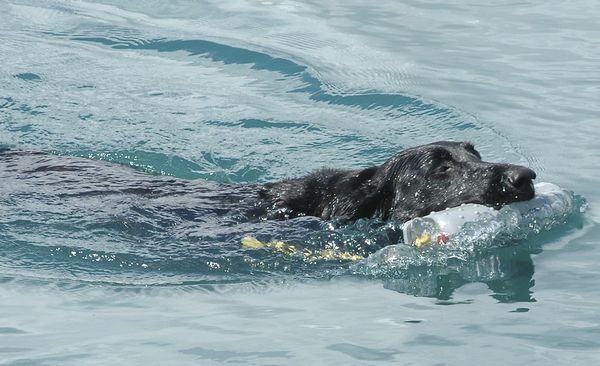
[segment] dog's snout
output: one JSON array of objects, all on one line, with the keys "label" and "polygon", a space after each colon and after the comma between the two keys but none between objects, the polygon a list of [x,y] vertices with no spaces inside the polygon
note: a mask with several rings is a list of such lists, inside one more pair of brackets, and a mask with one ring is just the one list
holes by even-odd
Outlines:
[{"label": "dog's snout", "polygon": [[532,180],[536,178],[536,173],[532,170],[528,168],[519,166],[511,166],[505,173],[506,182],[518,189],[523,189],[521,188],[527,187],[532,184]]},{"label": "dog's snout", "polygon": [[536,173],[532,170],[522,166],[507,164],[499,164],[495,166],[499,175],[499,183],[496,187],[500,188],[499,193],[500,197],[493,199],[501,203],[508,203],[521,201],[525,201],[531,199],[535,196],[535,191],[533,181],[536,177]]}]

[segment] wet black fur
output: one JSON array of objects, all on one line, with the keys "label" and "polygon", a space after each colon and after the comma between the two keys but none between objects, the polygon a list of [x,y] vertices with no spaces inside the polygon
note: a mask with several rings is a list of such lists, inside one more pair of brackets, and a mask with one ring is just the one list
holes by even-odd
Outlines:
[{"label": "wet black fur", "polygon": [[259,194],[262,204],[268,212],[268,217],[283,218],[305,215],[316,216],[325,219],[338,218],[344,220],[355,220],[361,218],[379,218],[383,220],[394,219],[402,221],[465,203],[479,203],[498,208],[507,203],[531,199],[534,194],[532,179],[536,178],[533,171],[522,166],[484,162],[472,144],[443,141],[404,150],[379,166],[355,170],[323,169],[307,176],[264,185]]},{"label": "wet black fur", "polygon": [[134,171],[127,167],[100,161],[74,157],[58,156],[35,152],[5,150],[0,152],[0,180],[2,187],[0,198],[12,202],[17,198],[25,200],[35,209],[39,202],[55,202],[62,205],[84,206],[97,212],[109,212],[108,208],[124,212],[142,207],[149,212],[172,213],[187,220],[200,221],[218,217],[221,224],[228,220],[235,222],[267,218],[282,219],[298,216],[311,216],[348,221],[364,218],[394,219],[402,221],[464,203],[480,203],[495,207],[511,202],[530,199],[534,194],[532,180],[536,176],[533,171],[522,166],[484,162],[471,143],[437,142],[404,150],[381,165],[355,170],[322,169],[306,176],[262,185],[223,184],[201,180],[186,180],[163,176],[154,176]]}]

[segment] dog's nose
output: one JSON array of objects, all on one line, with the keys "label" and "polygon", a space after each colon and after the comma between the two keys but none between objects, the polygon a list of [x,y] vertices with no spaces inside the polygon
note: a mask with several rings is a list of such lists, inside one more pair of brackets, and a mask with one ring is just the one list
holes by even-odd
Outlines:
[{"label": "dog's nose", "polygon": [[510,166],[510,168],[505,171],[504,176],[507,183],[518,190],[523,190],[529,188],[532,184],[532,180],[536,178],[536,173],[532,170],[528,168],[520,166]]}]

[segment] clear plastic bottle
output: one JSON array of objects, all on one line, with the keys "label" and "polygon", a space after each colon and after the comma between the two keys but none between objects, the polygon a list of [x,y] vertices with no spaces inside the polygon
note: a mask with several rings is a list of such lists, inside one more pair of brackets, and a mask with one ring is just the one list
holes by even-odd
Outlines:
[{"label": "clear plastic bottle", "polygon": [[[477,231],[477,226],[488,226],[498,220],[506,220],[506,226],[515,227],[536,223],[540,228],[550,224],[552,220],[565,216],[572,212],[574,203],[573,194],[551,183],[536,183],[535,188],[535,197],[529,201],[517,202],[505,206],[500,210],[477,204],[467,204],[437,212],[433,212],[426,216],[410,220],[403,225],[403,232],[404,242],[419,247],[423,247],[433,243],[442,244],[448,243],[468,224],[470,231]],[[479,230],[483,233],[491,231]]]}]

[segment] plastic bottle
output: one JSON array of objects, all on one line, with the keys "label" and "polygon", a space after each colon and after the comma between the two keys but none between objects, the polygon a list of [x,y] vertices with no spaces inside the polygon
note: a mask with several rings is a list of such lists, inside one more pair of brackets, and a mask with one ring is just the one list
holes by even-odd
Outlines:
[{"label": "plastic bottle", "polygon": [[[413,219],[403,224],[403,232],[404,242],[420,248],[435,243],[442,245],[451,242],[453,237],[457,236],[467,223],[470,230],[477,232],[478,226],[482,227],[500,223],[506,228],[518,227],[535,223],[540,227],[551,224],[553,220],[567,215],[572,212],[574,203],[573,194],[551,183],[536,183],[535,188],[535,197],[528,201],[517,202],[506,205],[500,210],[477,204],[464,204],[458,207],[450,208],[443,211],[435,212],[423,217]],[[483,233],[490,232],[489,230],[479,230]]]}]

